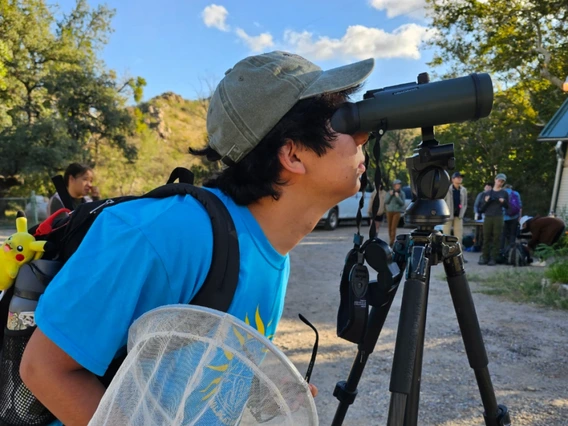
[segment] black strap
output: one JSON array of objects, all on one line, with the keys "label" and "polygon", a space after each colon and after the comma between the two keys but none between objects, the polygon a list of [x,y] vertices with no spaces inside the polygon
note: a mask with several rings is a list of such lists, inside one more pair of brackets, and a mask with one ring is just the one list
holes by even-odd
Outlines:
[{"label": "black strap", "polygon": [[[191,195],[203,205],[210,216],[213,233],[213,251],[211,265],[207,276],[199,291],[189,303],[214,309],[224,312],[228,311],[233,299],[239,279],[240,257],[237,232],[231,216],[223,202],[213,193],[205,189],[184,183],[171,183],[157,188],[142,196],[142,198],[162,198],[175,195]],[[109,366],[104,376],[99,379],[107,388],[126,357],[125,348],[124,354],[115,358]]]},{"label": "black strap", "polygon": [[52,177],[52,181],[54,185],[64,207],[70,210],[73,210],[73,203],[72,198],[69,193],[65,184],[63,177],[61,175],[57,175]]},{"label": "black strap", "polygon": [[211,308],[222,311],[228,311],[238,282],[240,259],[237,233],[231,216],[224,204],[216,195],[206,189],[183,183],[171,183],[157,188],[142,196],[144,198],[162,198],[175,195],[191,195],[203,205],[210,216],[213,232],[213,252],[211,265],[206,279],[200,290],[190,303]]},{"label": "black strap", "polygon": [[194,184],[194,174],[189,170],[183,167],[176,167],[172,172],[168,180],[167,179],[167,184],[174,183],[178,178],[180,183]]}]

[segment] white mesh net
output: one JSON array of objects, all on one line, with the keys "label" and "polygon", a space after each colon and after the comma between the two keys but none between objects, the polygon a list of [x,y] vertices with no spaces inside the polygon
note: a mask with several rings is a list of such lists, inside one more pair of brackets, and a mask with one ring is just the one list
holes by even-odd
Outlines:
[{"label": "white mesh net", "polygon": [[251,327],[233,316],[211,309],[188,305],[171,305],[152,310],[139,318],[129,330],[128,355],[102,399],[89,426],[110,425],[197,425],[201,426],[226,425],[272,425],[309,426],[318,424],[316,408],[307,384],[295,367],[271,342]]}]

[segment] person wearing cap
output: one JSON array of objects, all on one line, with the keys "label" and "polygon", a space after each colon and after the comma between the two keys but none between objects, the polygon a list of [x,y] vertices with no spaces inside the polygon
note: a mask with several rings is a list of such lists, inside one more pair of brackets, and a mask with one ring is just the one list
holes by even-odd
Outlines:
[{"label": "person wearing cap", "polygon": [[461,245],[463,237],[463,220],[467,207],[467,189],[462,185],[463,179],[463,175],[459,172],[454,172],[452,176],[452,182],[445,198],[445,201],[448,206],[450,214],[449,221],[443,225],[443,233],[449,236],[453,227],[453,234]]},{"label": "person wearing cap", "polygon": [[393,246],[396,238],[397,227],[401,217],[401,213],[404,209],[405,203],[405,193],[401,189],[402,181],[396,178],[393,182],[393,188],[385,195],[385,208],[387,216],[387,221],[389,236],[390,246]]},{"label": "person wearing cap", "polygon": [[[238,285],[228,313],[239,319],[257,325],[258,330],[271,339],[281,318],[290,269],[289,252],[313,229],[327,210],[359,191],[365,167],[364,145],[368,138],[368,133],[340,134],[331,129],[330,118],[371,73],[375,62],[370,59],[326,71],[300,56],[286,52],[271,52],[242,59],[224,75],[211,98],[207,116],[208,145],[204,149],[190,151],[211,161],[222,161],[226,167],[203,184],[228,208],[235,225],[239,243],[240,269]],[[36,313],[37,328],[25,350],[20,371],[26,386],[64,424],[88,424],[105,390],[96,376],[103,376],[109,365],[125,345],[130,325],[144,313],[163,305],[189,303],[206,278],[212,260],[213,238],[209,215],[197,200],[190,196],[176,196],[163,199],[139,199],[122,203],[104,210],[96,219],[78,249],[53,280],[41,298]]]},{"label": "person wearing cap", "polygon": [[493,266],[497,264],[497,260],[500,254],[501,238],[503,228],[504,216],[503,218],[504,211],[508,206],[508,194],[503,188],[506,181],[506,175],[500,172],[495,178],[494,185],[492,189],[483,196],[483,200],[480,206],[480,211],[484,214],[482,255],[479,260],[478,264]]},{"label": "person wearing cap", "polygon": [[539,244],[543,244],[551,246],[558,242],[565,232],[565,224],[563,220],[557,217],[549,216],[535,216],[535,217],[524,215],[519,222],[522,233],[530,233],[531,237],[527,245],[532,255]]}]

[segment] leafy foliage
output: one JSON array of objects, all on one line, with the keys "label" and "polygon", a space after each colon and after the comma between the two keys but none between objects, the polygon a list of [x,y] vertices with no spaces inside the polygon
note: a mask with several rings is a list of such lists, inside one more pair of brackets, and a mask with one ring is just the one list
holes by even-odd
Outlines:
[{"label": "leafy foliage", "polygon": [[113,11],[101,5],[91,10],[86,0],[78,0],[70,13],[56,19],[54,12],[43,0],[0,0],[0,114],[0,196],[5,195],[9,189],[12,194],[18,194],[17,186],[26,187],[26,178],[31,177],[34,184],[47,183],[50,176],[63,169],[73,160],[96,165],[101,146],[106,145],[117,147],[128,161],[134,161],[137,153],[136,147],[127,140],[135,133],[136,125],[133,115],[126,108],[127,97],[131,92],[136,100],[140,100],[145,82],[143,78],[131,79],[120,86],[114,73],[105,70],[104,65],[97,57],[98,50],[107,42]]},{"label": "leafy foliage", "polygon": [[445,77],[453,77],[473,72],[489,72],[492,76],[496,90],[493,112],[488,119],[440,128],[439,139],[444,142],[454,142],[458,166],[467,176],[464,183],[473,199],[487,181],[491,182],[497,173],[502,172],[508,176],[508,180],[521,195],[523,200],[523,214],[547,214],[550,200],[552,189],[555,170],[555,157],[553,144],[537,143],[536,139],[541,129],[564,101],[565,95],[561,90],[563,79],[568,73],[568,8],[566,2],[554,0],[458,0],[427,0],[429,12],[436,35],[428,43],[437,50],[431,65],[446,67]]}]

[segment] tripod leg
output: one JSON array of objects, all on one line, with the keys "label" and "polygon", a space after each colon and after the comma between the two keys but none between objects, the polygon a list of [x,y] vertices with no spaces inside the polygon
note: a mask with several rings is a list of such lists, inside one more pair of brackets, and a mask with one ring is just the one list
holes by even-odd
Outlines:
[{"label": "tripod leg", "polygon": [[[418,399],[413,397],[412,406],[409,405],[409,397],[414,389],[419,392],[418,380],[420,375],[422,362],[422,350],[427,308],[426,304],[428,288],[427,278],[429,274],[428,260],[425,256],[425,247],[416,245],[413,249],[409,270],[410,278],[405,282],[398,328],[389,389],[392,393],[389,410],[388,421],[388,426],[405,426],[412,416],[417,417],[418,407]],[[416,424],[417,419],[413,418],[414,423],[411,422],[407,424]]]},{"label": "tripod leg", "polygon": [[495,394],[488,368],[488,360],[477,316],[470,289],[465,273],[463,259],[460,247],[457,243],[458,254],[445,259],[443,263],[446,274],[450,292],[456,313],[464,344],[470,366],[474,371],[484,408],[484,418],[486,426],[503,426],[510,425],[509,415],[506,407],[502,405],[497,405]]},{"label": "tripod leg", "polygon": [[418,343],[416,350],[416,354],[413,377],[411,390],[407,400],[404,426],[416,426],[417,424],[419,404],[422,367],[425,335],[426,321],[430,280],[430,270],[428,269],[426,280],[426,292],[424,306],[424,318],[421,322],[422,326],[417,337]]}]

